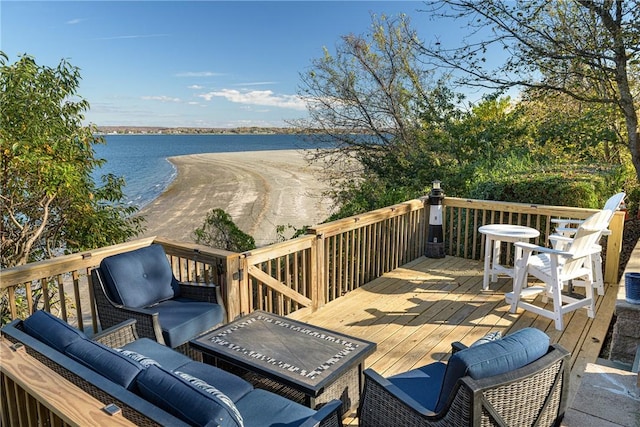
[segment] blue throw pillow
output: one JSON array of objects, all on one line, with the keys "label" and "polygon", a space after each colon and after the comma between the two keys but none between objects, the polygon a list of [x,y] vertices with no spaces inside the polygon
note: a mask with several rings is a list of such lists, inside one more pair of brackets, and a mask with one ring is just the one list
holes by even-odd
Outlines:
[{"label": "blue throw pillow", "polygon": [[543,332],[534,328],[525,328],[498,340],[475,346],[469,347],[453,354],[447,363],[447,367],[436,408],[436,412],[440,411],[445,405],[458,380],[466,375],[476,379],[481,379],[505,373],[518,369],[531,363],[543,356],[548,352],[550,338]]},{"label": "blue throw pillow", "polygon": [[73,359],[81,363],[94,371],[116,383],[128,389],[132,389],[135,384],[134,380],[140,372],[144,370],[141,364],[97,342],[89,340],[77,341],[67,347],[66,354]]},{"label": "blue throw pillow", "polygon": [[141,395],[144,399],[190,424],[197,426],[243,427],[242,420],[235,417],[228,404],[215,395],[201,389],[175,374],[157,366],[150,366],[137,377],[136,382]]},{"label": "blue throw pillow", "polygon": [[470,347],[473,347],[479,345],[485,344],[499,339],[503,336],[502,335],[500,331],[496,331],[494,332],[490,332],[470,345]]},{"label": "blue throw pillow", "polygon": [[215,387],[196,377],[180,371],[175,371],[174,373],[181,378],[197,388],[211,395],[223,404],[239,426],[243,426],[243,418],[235,406],[234,402],[222,392]]},{"label": "blue throw pillow", "polygon": [[104,258],[100,264],[100,271],[109,295],[118,303],[128,307],[141,308],[169,299],[179,296],[179,285],[174,276],[162,245],[154,244],[150,246]]},{"label": "blue throw pillow", "polygon": [[66,348],[75,341],[80,340],[86,340],[87,338],[85,334],[79,330],[73,327],[61,319],[43,310],[39,310],[23,321],[23,326],[26,333],[60,352],[64,353]]},{"label": "blue throw pillow", "polygon": [[127,350],[119,348],[112,349],[116,351],[124,356],[129,358],[141,364],[144,369],[152,365],[161,366],[158,362],[153,359],[131,350]]}]

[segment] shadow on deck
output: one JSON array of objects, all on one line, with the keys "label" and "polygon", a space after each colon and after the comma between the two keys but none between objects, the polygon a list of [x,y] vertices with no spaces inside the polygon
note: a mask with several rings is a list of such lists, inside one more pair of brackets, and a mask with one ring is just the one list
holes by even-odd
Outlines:
[{"label": "shadow on deck", "polygon": [[[448,256],[442,259],[419,258],[329,303],[313,313],[304,309],[293,313],[289,317],[377,343],[377,350],[365,361],[365,366],[372,368],[385,377],[450,357],[450,343],[456,340],[468,345],[489,332],[499,330],[504,335],[526,327],[535,327],[549,334],[552,343],[559,343],[571,353],[571,379],[568,404],[572,402],[587,364],[597,360],[613,314],[617,293],[617,286],[606,285],[605,295],[597,297],[595,319],[588,319],[586,309],[580,309],[565,315],[565,330],[557,331],[552,320],[520,309],[516,314],[509,313],[509,307],[504,300],[504,294],[512,289],[512,279],[503,276],[486,291],[482,290],[483,262]],[[357,425],[354,413],[345,419],[345,425]]]}]

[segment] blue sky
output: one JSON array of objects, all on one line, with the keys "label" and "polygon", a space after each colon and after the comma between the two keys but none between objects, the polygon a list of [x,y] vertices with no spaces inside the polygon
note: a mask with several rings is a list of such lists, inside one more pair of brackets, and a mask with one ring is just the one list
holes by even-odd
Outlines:
[{"label": "blue sky", "polygon": [[300,73],[308,69],[313,59],[323,56],[323,46],[332,51],[341,35],[366,33],[371,23],[371,13],[388,15],[407,14],[423,39],[444,39],[460,32],[452,23],[436,23],[420,10],[423,2],[349,1],[257,1],[70,1],[2,1],[0,5],[0,49],[8,55],[10,64],[21,54],[30,54],[41,65],[56,66],[63,58],[81,69],[82,80],[78,93],[91,104],[86,116],[87,121],[98,125],[220,127],[261,126],[284,126],[286,120],[305,116],[304,103],[296,96]]}]

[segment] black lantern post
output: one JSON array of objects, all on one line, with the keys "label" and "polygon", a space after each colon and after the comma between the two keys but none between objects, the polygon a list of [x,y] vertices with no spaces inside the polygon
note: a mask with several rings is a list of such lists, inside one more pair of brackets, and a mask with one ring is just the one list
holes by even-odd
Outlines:
[{"label": "black lantern post", "polygon": [[430,207],[429,226],[427,243],[425,256],[431,258],[445,258],[445,247],[443,238],[442,215],[442,205],[444,197],[444,194],[441,188],[441,183],[438,179],[432,182],[432,189],[428,197]]}]

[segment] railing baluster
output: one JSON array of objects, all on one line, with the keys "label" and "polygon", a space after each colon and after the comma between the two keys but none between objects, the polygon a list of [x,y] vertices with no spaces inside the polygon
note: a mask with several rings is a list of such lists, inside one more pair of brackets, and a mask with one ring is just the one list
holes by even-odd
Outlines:
[{"label": "railing baluster", "polygon": [[49,295],[48,282],[49,281],[44,278],[43,277],[40,281],[42,299],[43,303],[44,309],[49,312],[51,311],[50,297]]},{"label": "railing baluster", "polygon": [[76,310],[77,324],[78,329],[84,330],[84,326],[82,310],[82,305],[79,280],[79,275],[77,269],[72,272],[72,278],[74,293],[75,300],[74,302]]},{"label": "railing baluster", "polygon": [[26,295],[25,296],[27,303],[28,309],[28,313],[33,313],[34,309],[33,293],[32,289],[31,282],[27,282],[25,286],[25,291]]},{"label": "railing baluster", "polygon": [[[67,321],[68,316],[67,311],[66,297],[64,289],[64,282],[63,277],[60,273],[55,277],[57,278],[58,290],[57,288],[60,307],[60,316],[63,320]],[[95,317],[93,310],[93,304],[92,307],[92,317]]]}]

